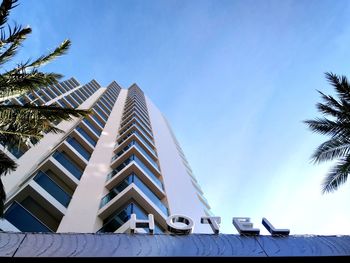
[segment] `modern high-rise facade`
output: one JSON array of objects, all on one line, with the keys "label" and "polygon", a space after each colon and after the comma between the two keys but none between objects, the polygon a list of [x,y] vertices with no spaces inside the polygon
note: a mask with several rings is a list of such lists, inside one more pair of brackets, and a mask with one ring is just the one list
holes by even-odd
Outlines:
[{"label": "modern high-rise facade", "polygon": [[54,123],[65,133],[53,134],[46,134],[35,146],[31,145],[19,148],[8,149],[0,145],[0,149],[19,164],[17,170],[2,178],[7,195],[4,219],[0,220],[0,229],[4,231],[39,232],[69,232],[92,233],[114,232],[119,233],[128,232],[130,216],[134,213],[138,219],[147,219],[148,214],[154,214],[155,233],[166,232],[167,227],[166,220],[169,215],[179,214],[186,215],[195,221],[194,232],[201,233],[211,232],[210,226],[199,223],[201,216],[211,216],[210,208],[177,140],[164,116],[136,84],[124,90],[115,81],[106,87],[102,87],[94,80],[82,86],[76,79],[72,78],[60,83],[9,100],[4,103],[16,104],[33,103],[37,105],[54,105],[62,107],[85,109],[92,109],[92,113],[87,117]]}]

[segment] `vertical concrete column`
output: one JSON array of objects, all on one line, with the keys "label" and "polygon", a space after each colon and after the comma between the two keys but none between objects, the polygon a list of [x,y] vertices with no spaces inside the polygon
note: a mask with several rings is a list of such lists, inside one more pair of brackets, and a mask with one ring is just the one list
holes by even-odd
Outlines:
[{"label": "vertical concrete column", "polygon": [[87,233],[96,232],[102,225],[102,220],[97,217],[98,212],[101,199],[103,195],[105,188],[106,177],[110,169],[110,164],[117,135],[127,94],[127,90],[122,89],[112,110],[105,126],[87,166],[75,191],[66,213],[59,226],[57,232],[80,232]]}]

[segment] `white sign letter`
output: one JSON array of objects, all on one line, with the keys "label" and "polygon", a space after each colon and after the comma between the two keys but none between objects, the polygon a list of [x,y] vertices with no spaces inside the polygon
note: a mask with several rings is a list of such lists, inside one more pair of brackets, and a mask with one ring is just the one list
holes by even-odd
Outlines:
[{"label": "white sign letter", "polygon": [[[175,234],[185,234],[183,235],[189,234],[191,233],[194,225],[194,223],[192,219],[186,216],[180,215],[172,215],[167,218],[166,222],[168,226],[168,231]],[[174,224],[176,223],[182,223],[186,225],[184,226],[179,226]]]},{"label": "white sign letter", "polygon": [[134,214],[131,214],[130,223],[130,231],[133,235],[134,234],[137,228],[148,228],[150,232],[150,234],[152,234],[154,233],[154,229],[155,227],[153,214],[149,214],[148,216],[148,220],[139,220],[136,218],[136,214],[132,213]]},{"label": "white sign letter", "polygon": [[209,224],[211,227],[214,233],[215,234],[219,234],[219,229],[220,225],[219,225],[221,222],[221,217],[201,217],[201,223],[204,224]]},{"label": "white sign letter", "polygon": [[233,220],[233,224],[238,231],[240,235],[259,235],[261,229],[253,228],[253,223],[250,222],[250,218],[246,217],[234,217]]},{"label": "white sign letter", "polygon": [[289,229],[275,229],[271,223],[265,218],[263,218],[262,221],[262,223],[265,227],[271,234],[272,236],[276,236],[280,235],[287,236],[289,235],[290,231]]}]

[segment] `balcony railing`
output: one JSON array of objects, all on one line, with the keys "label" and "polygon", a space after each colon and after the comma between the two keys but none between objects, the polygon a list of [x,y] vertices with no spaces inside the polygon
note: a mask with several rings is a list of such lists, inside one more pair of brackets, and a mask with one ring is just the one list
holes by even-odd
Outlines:
[{"label": "balcony railing", "polygon": [[[114,232],[124,224],[131,218],[131,214],[136,214],[137,219],[144,219],[144,220],[148,219],[148,217],[144,211],[137,205],[133,203],[129,203],[129,204],[119,211],[105,220],[103,227],[97,232],[101,233],[110,232]],[[155,233],[162,233],[164,232],[156,223],[155,226]],[[148,231],[147,227],[145,230]]]},{"label": "balcony railing", "polygon": [[89,160],[91,155],[91,153],[84,148],[75,138],[68,136],[68,138],[66,140],[77,152],[87,160]]},{"label": "balcony railing", "polygon": [[29,211],[16,201],[11,204],[11,205],[7,210],[4,215],[4,218],[8,221],[18,229],[23,232],[52,232],[52,230],[43,223],[37,218]]},{"label": "balcony railing", "polygon": [[95,132],[97,136],[100,136],[101,132],[101,130],[97,128],[92,124],[91,123],[90,121],[85,118],[84,117],[83,121],[89,128],[93,130],[93,132]]},{"label": "balcony railing", "polygon": [[[121,143],[129,137],[134,133],[136,133],[140,139],[144,144],[149,146],[151,148],[153,147],[153,143],[152,139],[143,132],[136,123],[132,125],[139,128],[136,130],[138,131],[134,130],[130,132],[125,136],[123,138],[120,142]],[[118,138],[118,140],[123,136],[125,132],[123,132]],[[147,139],[147,143],[142,137],[142,136],[144,137]],[[140,134],[142,135],[141,137]]]},{"label": "balcony railing", "polygon": [[135,146],[137,150],[141,152],[146,158],[149,162],[159,170],[159,166],[158,165],[142,147],[134,140],[131,141],[131,142],[120,151],[117,153],[112,157],[112,162],[124,153],[130,148],[133,146]]},{"label": "balcony railing", "polygon": [[76,129],[90,144],[94,146],[96,145],[96,141],[92,138],[84,131],[82,127],[77,127]]},{"label": "balcony railing", "polygon": [[145,174],[149,176],[156,185],[157,185],[162,189],[164,189],[162,183],[154,173],[150,171],[144,163],[138,158],[133,154],[128,158],[121,164],[111,172],[107,175],[107,180],[109,180],[122,170],[130,163],[133,161],[143,170]]},{"label": "balcony railing", "polygon": [[[130,119],[128,123],[125,123],[122,127],[121,125],[120,131],[122,130],[124,131],[128,129],[131,125],[131,122],[133,125],[136,121],[134,120],[137,120],[137,124],[141,127],[147,132],[148,132],[149,135],[152,136],[152,132],[149,128],[145,126],[141,120],[136,116],[138,115],[134,115],[132,119]],[[121,135],[124,132],[120,132]]]},{"label": "balcony railing", "polygon": [[39,171],[33,180],[38,183],[41,187],[51,195],[64,206],[67,207],[71,199],[71,196],[65,191],[54,181],[45,173],[41,171]]},{"label": "balcony railing", "polygon": [[104,128],[105,124],[106,123],[104,123],[98,119],[98,118],[95,114],[91,114],[90,116],[95,122],[99,124],[101,128]]},{"label": "balcony railing", "polygon": [[65,153],[56,151],[53,155],[54,158],[64,167],[75,177],[80,180],[81,177],[83,173],[82,169],[75,164],[75,162],[66,154]]},{"label": "balcony railing", "polygon": [[133,173],[130,175],[121,182],[110,191],[107,195],[103,197],[101,201],[100,208],[104,206],[109,202],[116,196],[126,188],[133,183],[157,206],[164,214],[164,215],[169,216],[168,209],[154,193],[150,190],[148,186],[147,186]]}]

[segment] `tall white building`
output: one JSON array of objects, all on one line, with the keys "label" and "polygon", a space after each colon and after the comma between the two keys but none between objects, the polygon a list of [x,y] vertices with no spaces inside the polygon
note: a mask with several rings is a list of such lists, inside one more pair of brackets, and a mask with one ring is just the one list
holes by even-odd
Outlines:
[{"label": "tall white building", "polygon": [[5,102],[14,104],[32,103],[84,109],[91,108],[93,113],[85,118],[75,118],[71,121],[63,121],[55,125],[66,132],[59,134],[46,134],[35,146],[7,149],[0,145],[0,150],[6,153],[18,163],[18,169],[2,179],[7,193],[6,208],[4,219],[0,221],[0,229],[5,231],[40,232],[80,232],[84,233],[107,232],[128,232],[130,215],[135,212],[138,219],[147,219],[147,214],[153,214],[156,226],[156,233],[167,232],[166,218],[170,215],[181,214],[191,217],[195,223],[194,232],[212,232],[208,226],[200,224],[200,217],[211,215],[210,208],[167,121],[160,111],[135,83],[129,89],[122,89],[115,81],[106,87],[102,87],[94,80],[85,85],[81,85],[72,78],[57,84]]}]

